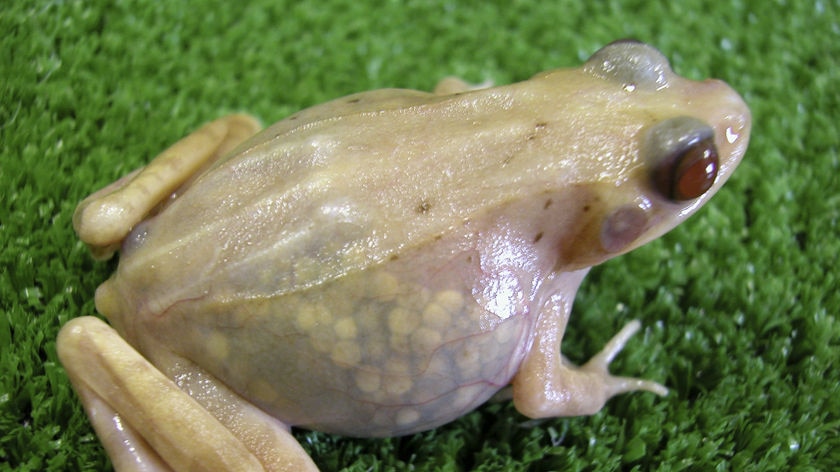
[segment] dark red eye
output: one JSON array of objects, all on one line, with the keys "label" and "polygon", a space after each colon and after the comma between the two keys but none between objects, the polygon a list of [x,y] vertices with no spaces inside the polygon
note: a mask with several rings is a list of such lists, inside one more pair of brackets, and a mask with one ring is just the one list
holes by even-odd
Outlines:
[{"label": "dark red eye", "polygon": [[714,182],[718,171],[718,156],[716,148],[712,139],[709,138],[690,144],[688,148],[664,158],[654,167],[654,183],[658,191],[667,198],[674,201],[683,201],[697,198],[710,189]]},{"label": "dark red eye", "polygon": [[719,165],[718,154],[714,141],[714,130],[703,122],[694,118],[682,116],[665,120],[653,126],[647,135],[645,148],[652,178],[653,187],[663,197],[675,202],[690,200],[700,197],[712,187],[717,176]]}]

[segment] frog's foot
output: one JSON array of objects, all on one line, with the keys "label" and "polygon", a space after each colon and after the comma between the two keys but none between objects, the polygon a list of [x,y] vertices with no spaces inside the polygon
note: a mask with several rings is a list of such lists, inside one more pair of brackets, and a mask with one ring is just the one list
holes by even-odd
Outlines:
[{"label": "frog's foot", "polygon": [[602,349],[599,353],[594,356],[585,364],[578,369],[582,372],[586,372],[597,377],[601,377],[606,388],[607,398],[623,393],[642,390],[651,392],[663,396],[667,395],[668,389],[657,382],[629,377],[615,377],[609,374],[608,367],[617,354],[623,349],[626,343],[641,327],[641,323],[637,320],[633,320],[625,325]]},{"label": "frog's foot", "polygon": [[518,410],[527,416],[534,418],[585,415],[597,413],[611,397],[621,393],[643,390],[665,396],[668,392],[667,388],[657,382],[634,378],[612,376],[608,370],[609,364],[623,348],[630,337],[638,331],[641,325],[635,320],[626,325],[606,344],[602,350],[585,364],[579,367],[572,364],[563,357],[556,348],[552,351],[544,345],[543,336],[538,336],[535,348],[526,359],[514,380],[514,401]]},{"label": "frog's foot", "polygon": [[251,116],[239,114],[225,117],[207,124],[176,143],[161,154],[145,167],[137,170],[83,200],[76,209],[73,219],[75,229],[81,240],[88,244],[94,256],[101,259],[109,258],[132,228],[169,197],[184,183],[196,175],[205,167],[260,130],[260,123]]},{"label": "frog's foot", "polygon": [[189,395],[129,345],[110,327],[96,317],[81,317],[70,321],[62,328],[57,341],[58,353],[97,433],[117,470],[140,471],[194,470],[245,471],[317,471],[315,466],[284,425],[246,402],[240,397],[199,371],[186,376],[187,387],[194,394],[198,393],[198,401]]}]

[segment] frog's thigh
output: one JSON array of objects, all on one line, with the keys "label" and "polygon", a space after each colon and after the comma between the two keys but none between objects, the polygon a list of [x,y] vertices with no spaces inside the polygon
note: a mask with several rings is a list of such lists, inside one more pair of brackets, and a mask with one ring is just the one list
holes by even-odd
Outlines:
[{"label": "frog's thigh", "polygon": [[457,77],[451,76],[443,79],[437,84],[434,90],[434,94],[439,95],[446,95],[488,88],[493,86],[493,82],[489,80],[479,84],[471,84]]},{"label": "frog's thigh", "polygon": [[113,329],[95,317],[80,317],[67,323],[58,337],[58,353],[108,453],[118,470],[316,470],[315,466],[283,426],[232,394],[218,400],[227,412],[224,424],[166,377],[123,340]]},{"label": "frog's thigh", "polygon": [[[665,387],[653,381],[611,376],[608,369],[609,364],[624,346],[626,342],[640,327],[639,321],[632,321],[613,337],[599,353],[582,366],[571,365],[560,353],[560,345],[574,300],[559,296],[548,301],[540,315],[534,342],[512,383],[514,403],[518,410],[525,415],[534,418],[586,415],[598,412],[609,398],[621,393],[639,390],[645,390],[661,395],[668,394]],[[572,278],[580,276],[571,283],[579,284],[586,270],[568,274]]]},{"label": "frog's thigh", "polygon": [[91,247],[95,255],[108,257],[133,227],[139,222],[157,205],[166,199],[182,184],[197,173],[202,167],[220,157],[261,129],[258,121],[250,116],[238,114],[222,118],[207,124],[171,146],[145,167],[93,194],[79,204],[73,218],[76,231],[81,239]]}]

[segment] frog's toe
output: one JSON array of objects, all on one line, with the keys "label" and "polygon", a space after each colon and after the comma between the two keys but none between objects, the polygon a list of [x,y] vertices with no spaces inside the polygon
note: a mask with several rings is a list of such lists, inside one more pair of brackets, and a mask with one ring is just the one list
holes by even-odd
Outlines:
[{"label": "frog's toe", "polygon": [[607,398],[623,393],[642,390],[647,391],[663,396],[668,395],[668,389],[662,385],[653,381],[627,377],[619,377],[613,376],[608,372],[609,365],[618,353],[623,349],[627,342],[641,327],[641,323],[637,320],[633,320],[625,325],[619,332],[610,339],[600,352],[591,358],[587,363],[580,367],[580,371],[586,371],[602,377]]}]

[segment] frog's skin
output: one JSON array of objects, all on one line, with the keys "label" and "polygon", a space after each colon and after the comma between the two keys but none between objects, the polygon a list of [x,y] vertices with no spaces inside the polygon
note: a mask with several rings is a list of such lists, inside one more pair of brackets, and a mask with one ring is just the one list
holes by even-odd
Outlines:
[{"label": "frog's skin", "polygon": [[593,414],[616,393],[645,390],[664,395],[667,389],[652,381],[610,376],[607,366],[640,324],[631,321],[587,364],[577,367],[564,360],[559,348],[577,288],[590,267],[662,235],[702,206],[732,174],[747,146],[751,115],[740,97],[720,80],[692,81],[676,76],[661,53],[641,43],[619,42],[605,47],[579,68],[544,72],[522,83],[474,90],[457,80],[445,80],[434,93],[403,90],[382,90],[353,95],[299,112],[261,132],[255,120],[240,114],[212,122],[173,146],[147,166],[81,202],[74,219],[78,235],[102,257],[122,248],[118,272],[96,291],[96,306],[114,328],[93,317],[76,318],[64,327],[57,342],[61,359],[115,465],[123,470],[186,469],[304,470],[315,466],[288,432],[289,425],[354,436],[402,435],[433,428],[468,412],[507,386],[518,410],[531,418]]}]

